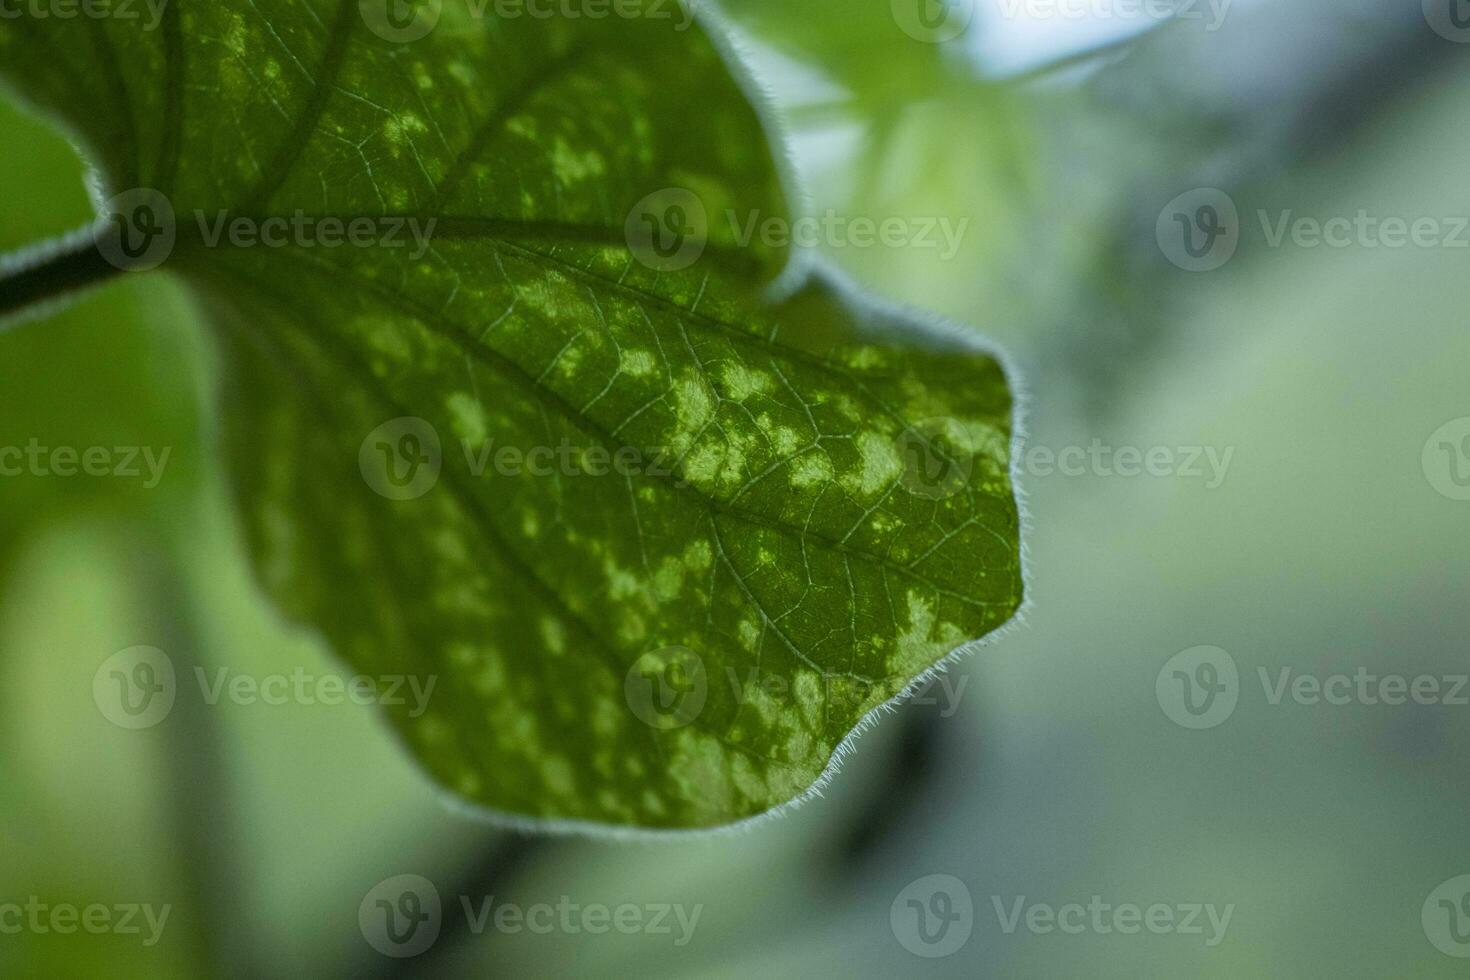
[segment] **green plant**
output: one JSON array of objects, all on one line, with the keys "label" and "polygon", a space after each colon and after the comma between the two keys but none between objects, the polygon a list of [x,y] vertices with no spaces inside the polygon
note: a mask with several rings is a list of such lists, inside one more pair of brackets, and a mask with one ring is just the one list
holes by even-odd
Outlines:
[{"label": "green plant", "polygon": [[374,5],[368,0],[223,0],[163,6],[155,31],[122,21],[19,18],[0,26],[0,73],[19,94],[73,133],[97,169],[98,227],[9,261],[0,283],[0,312],[18,312],[121,273],[163,266],[193,287],[217,329],[221,445],[259,581],[286,615],[317,630],[356,671],[434,684],[428,704],[387,708],[389,719],[424,767],[459,798],[517,817],[647,828],[712,827],[763,813],[800,797],[822,778],[856,725],[960,647],[1007,623],[1021,602],[1020,527],[1009,471],[1012,401],[1001,364],[970,335],[864,301],[819,268],[739,234],[750,220],[792,220],[779,151],[718,25],[654,0],[614,8],[577,0],[553,20],[478,17],[474,4]]}]

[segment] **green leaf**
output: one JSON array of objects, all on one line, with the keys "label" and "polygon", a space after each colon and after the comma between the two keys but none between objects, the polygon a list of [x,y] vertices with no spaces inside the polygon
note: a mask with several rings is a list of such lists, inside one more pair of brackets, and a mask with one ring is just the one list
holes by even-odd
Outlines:
[{"label": "green leaf", "polygon": [[[2,72],[30,100],[62,118],[96,161],[104,198],[123,193],[101,251],[115,255],[120,233],[177,219],[169,267],[199,289],[218,328],[222,440],[258,579],[289,617],[318,629],[353,670],[378,679],[409,675],[428,699],[382,684],[388,718],[433,777],[462,799],[505,814],[636,827],[703,828],[766,812],[812,788],[859,721],[961,645],[1006,623],[1021,601],[1018,514],[1009,478],[1011,401],[1001,365],[968,337],[864,304],[819,274],[793,289],[789,255],[739,240],[748,219],[791,219],[774,150],[718,33],[661,2],[618,16],[532,17],[476,17],[458,0],[427,4],[399,43],[366,1],[217,0],[167,5],[156,32],[125,21],[7,20],[0,36]],[[250,226],[281,216],[312,230],[280,248],[212,238],[222,211]],[[371,221],[378,239],[327,248],[326,218]],[[397,221],[430,234],[422,248],[383,240]]]}]

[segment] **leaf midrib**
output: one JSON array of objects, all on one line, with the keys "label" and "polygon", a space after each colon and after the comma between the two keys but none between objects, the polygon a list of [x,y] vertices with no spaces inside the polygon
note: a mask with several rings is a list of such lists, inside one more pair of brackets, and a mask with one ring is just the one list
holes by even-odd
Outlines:
[{"label": "leaf midrib", "polygon": [[[679,317],[717,329],[738,343],[759,348],[765,354],[786,357],[853,386],[880,408],[890,421],[905,429],[913,427],[903,414],[869,388],[864,379],[849,369],[812,351],[779,343],[774,339],[680,305],[671,299],[631,286],[621,281],[604,278],[556,256],[530,248],[516,241],[486,233],[464,236],[470,240],[478,240],[505,247],[527,258],[552,265],[567,275],[598,287],[620,293],[636,303],[647,303]],[[519,232],[531,231],[526,237],[533,241],[543,234],[550,241],[556,223],[513,219],[469,218],[466,223],[486,222]],[[626,242],[604,226],[575,226],[569,226],[597,239],[595,243],[626,248]],[[207,251],[204,242],[181,239],[178,251]],[[903,376],[897,369],[890,372],[867,371],[867,377],[876,380],[890,380]],[[955,462],[922,433],[915,431],[926,447],[947,461]],[[365,216],[378,220],[388,218],[420,221],[426,224],[431,218],[411,215]],[[341,272],[337,267],[317,262],[325,269]],[[755,283],[746,283],[747,288],[759,289]],[[224,248],[245,248],[225,243]],[[337,220],[349,221],[355,219],[338,216]]]},{"label": "leaf midrib", "polygon": [[[616,649],[579,614],[568,606],[563,598],[508,541],[485,513],[475,494],[462,483],[456,471],[445,468],[445,481],[474,525],[498,546],[497,554],[526,573],[523,577],[547,602],[577,626],[616,674],[628,668],[618,657],[623,651]],[[392,411],[407,415],[412,413],[381,386],[362,363],[350,351],[304,327],[298,327],[300,333],[311,345],[337,362],[338,369],[355,382],[364,386],[371,397]],[[728,734],[700,725],[696,719],[691,723],[730,748],[758,761],[799,772],[803,770],[789,762],[758,754],[748,746],[728,741]],[[232,281],[248,288],[288,316],[293,310],[285,299],[260,286],[255,280],[232,271],[226,273]],[[334,417],[339,414],[310,377],[293,371],[293,375],[312,388],[314,401],[327,406]],[[874,681],[851,673],[827,671],[813,663],[813,668],[826,677],[849,676],[869,684]],[[647,733],[661,754],[662,748],[655,729]],[[279,361],[281,354],[272,350],[272,357]],[[731,567],[731,572],[739,583],[738,573]],[[257,336],[265,336],[267,331],[255,331]],[[762,608],[762,615],[769,618]]]},{"label": "leaf midrib", "polygon": [[[551,403],[572,423],[602,441],[604,450],[615,450],[617,444],[605,427],[570,404],[556,392],[540,384],[521,366],[499,351],[484,345],[470,343],[468,332],[463,326],[373,283],[352,275],[349,271],[308,257],[306,264],[318,274],[351,281],[355,286],[371,293],[455,345],[461,352],[508,374],[535,398]],[[915,570],[893,562],[886,556],[860,550],[809,528],[797,529],[714,497],[685,480],[675,480],[673,474],[659,474],[659,479],[671,481],[673,490],[693,495],[712,516],[725,516],[799,540],[808,538],[842,554],[872,562],[907,577],[939,594],[978,608],[988,608],[1008,605],[1008,601],[986,601],[939,585]],[[883,500],[902,483],[900,477],[884,491]],[[798,650],[792,650],[799,657],[806,657]]]}]

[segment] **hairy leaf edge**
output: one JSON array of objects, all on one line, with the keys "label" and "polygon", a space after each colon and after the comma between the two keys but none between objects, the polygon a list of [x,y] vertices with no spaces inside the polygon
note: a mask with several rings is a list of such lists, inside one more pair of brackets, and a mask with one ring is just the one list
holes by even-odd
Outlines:
[{"label": "hairy leaf edge", "polygon": [[[471,803],[440,785],[416,758],[399,731],[384,718],[379,721],[411,762],[410,768],[446,810],[481,823],[522,833],[646,842],[695,839],[752,832],[824,796],[863,735],[942,675],[980,649],[992,645],[1024,626],[1033,600],[1028,538],[1032,526],[1022,476],[1021,456],[1027,437],[1029,394],[1017,366],[1005,352],[974,330],[937,314],[870,294],[829,260],[793,248],[786,267],[766,288],[767,299],[775,303],[820,279],[855,310],[901,324],[918,335],[944,341],[994,359],[1002,370],[1011,400],[1008,475],[1017,510],[1021,600],[1010,619],[984,635],[961,644],[909,681],[900,692],[866,712],[837,744],[822,771],[801,794],[759,813],[717,826],[670,829],[653,829],[584,820],[530,817]],[[702,27],[740,91],[750,103],[772,153],[781,188],[793,215],[810,214],[811,202],[794,164],[790,137],[776,109],[774,96],[750,68],[752,43],[713,0],[704,0],[694,10],[694,20]],[[12,88],[0,83],[0,95],[62,134],[84,164],[84,184],[98,220],[105,219],[106,188],[87,139]],[[49,258],[91,240],[93,228],[78,229],[0,257],[7,268]],[[86,285],[0,320],[0,333],[16,324],[52,315],[71,301],[106,285],[107,281]],[[271,621],[288,632],[308,635],[338,661],[342,659],[320,633],[287,619],[262,593]],[[211,441],[218,437],[213,423],[206,418],[202,433]],[[242,532],[237,525],[232,532],[238,543]]]},{"label": "hairy leaf edge", "polygon": [[[710,827],[653,829],[583,820],[529,817],[471,803],[440,786],[421,765],[414,768],[433,794],[452,813],[521,833],[646,842],[679,841],[751,833],[824,796],[863,736],[943,674],[979,650],[992,645],[1024,626],[1033,597],[1028,544],[1031,522],[1022,480],[1021,456],[1027,437],[1029,394],[1016,365],[1004,351],[974,330],[937,314],[873,295],[830,261],[801,249],[792,249],[786,268],[766,287],[767,299],[775,303],[819,279],[856,311],[900,323],[918,335],[947,342],[993,358],[1002,370],[1011,400],[1008,474],[1017,510],[1021,600],[1009,620],[982,636],[966,641],[909,681],[900,692],[866,712],[837,744],[813,783],[795,797],[754,815]],[[751,43],[714,0],[703,0],[693,14],[753,109],[772,154],[782,190],[794,215],[810,214],[812,201],[795,167],[790,136],[777,110],[774,95],[752,71]]]}]

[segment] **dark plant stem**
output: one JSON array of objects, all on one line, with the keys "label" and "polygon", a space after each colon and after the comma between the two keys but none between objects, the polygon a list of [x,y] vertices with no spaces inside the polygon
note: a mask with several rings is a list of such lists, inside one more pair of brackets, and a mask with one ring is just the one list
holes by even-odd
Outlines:
[{"label": "dark plant stem", "polygon": [[90,231],[83,231],[66,237],[51,246],[0,258],[0,321],[33,307],[99,284],[121,273],[122,269],[110,262],[98,249]]}]

